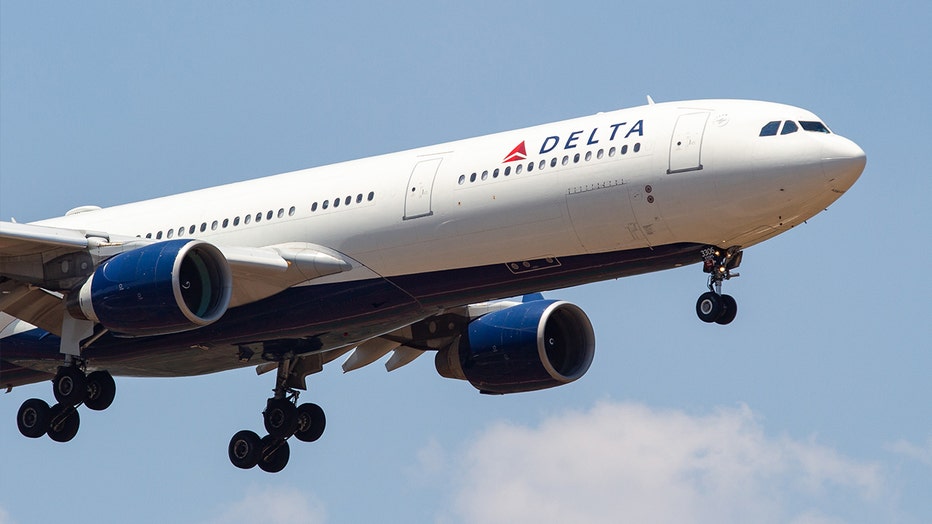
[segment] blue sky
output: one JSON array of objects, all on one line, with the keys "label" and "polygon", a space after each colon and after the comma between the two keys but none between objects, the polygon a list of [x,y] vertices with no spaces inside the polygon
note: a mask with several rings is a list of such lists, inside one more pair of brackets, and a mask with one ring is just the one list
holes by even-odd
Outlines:
[{"label": "blue sky", "polygon": [[726,283],[742,310],[728,328],[701,324],[692,308],[706,281],[698,266],[548,293],[583,306],[597,330],[597,354],[590,373],[573,385],[542,392],[501,397],[482,397],[466,383],[440,378],[427,357],[388,375],[379,364],[344,375],[336,363],[314,377],[305,396],[327,410],[329,428],[320,442],[293,446],[290,466],[279,475],[233,469],[225,455],[229,437],[239,429],[256,429],[273,380],[248,370],[184,379],[117,379],[117,400],[106,413],[83,412],[81,432],[69,445],[20,437],[14,413],[27,397],[52,398],[48,384],[27,386],[0,397],[0,523],[73,522],[396,522],[932,522],[932,316],[931,186],[924,161],[932,104],[930,8],[926,3],[840,2],[675,2],[505,3],[494,2],[378,4],[283,2],[268,6],[244,2],[0,3],[0,215],[23,222],[56,216],[82,204],[111,205],[307,167],[642,104],[648,94],[658,101],[721,97],[769,100],[807,107],[867,151],[868,165],[860,181],[831,208],[804,225],[746,252],[739,279]]}]

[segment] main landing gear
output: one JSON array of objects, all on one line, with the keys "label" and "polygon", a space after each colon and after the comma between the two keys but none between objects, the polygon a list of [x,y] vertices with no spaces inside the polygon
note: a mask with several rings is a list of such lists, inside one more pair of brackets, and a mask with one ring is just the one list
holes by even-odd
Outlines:
[{"label": "main landing gear", "polygon": [[53,441],[66,442],[74,438],[79,428],[80,422],[78,407],[83,404],[92,410],[99,411],[106,409],[112,404],[116,391],[115,382],[108,371],[95,371],[89,374],[85,373],[86,365],[82,360],[74,360],[59,369],[53,381],[53,392],[57,403],[51,407],[43,400],[34,398],[24,401],[17,414],[17,425],[20,432],[26,437],[37,438],[47,434]]},{"label": "main landing gear", "polygon": [[700,296],[696,304],[696,311],[700,320],[707,323],[716,323],[722,325],[727,325],[735,319],[737,312],[737,303],[733,297],[722,293],[722,282],[740,275],[731,271],[740,265],[743,253],[739,248],[733,247],[726,250],[710,246],[702,251],[703,259],[703,271],[709,274],[708,291]]},{"label": "main landing gear", "polygon": [[269,433],[263,437],[250,430],[239,431],[231,439],[228,449],[229,458],[235,467],[249,469],[257,465],[264,471],[271,473],[279,472],[286,466],[290,456],[290,448],[287,440],[293,436],[302,442],[312,442],[318,440],[324,432],[326,421],[324,412],[318,405],[311,403],[297,404],[299,391],[286,386],[291,364],[288,360],[279,363],[274,396],[268,399],[263,416],[265,429]]}]

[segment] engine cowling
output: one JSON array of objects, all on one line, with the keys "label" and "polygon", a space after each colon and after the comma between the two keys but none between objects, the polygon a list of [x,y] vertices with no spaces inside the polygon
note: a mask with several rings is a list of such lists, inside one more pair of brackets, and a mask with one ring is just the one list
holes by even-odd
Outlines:
[{"label": "engine cowling", "polygon": [[483,316],[471,322],[463,335],[448,348],[438,352],[436,359],[437,370],[442,376],[467,380],[482,393],[501,394],[540,390],[573,382],[585,374],[593,360],[595,339],[591,323],[580,307],[564,301],[540,300],[521,304]]},{"label": "engine cowling", "polygon": [[68,296],[68,308],[71,316],[97,322],[117,334],[132,336],[156,335],[185,331],[208,325],[221,317],[228,307],[232,293],[232,276],[226,259],[216,246],[199,240],[172,240],[149,245],[116,255],[102,263],[82,286]]}]

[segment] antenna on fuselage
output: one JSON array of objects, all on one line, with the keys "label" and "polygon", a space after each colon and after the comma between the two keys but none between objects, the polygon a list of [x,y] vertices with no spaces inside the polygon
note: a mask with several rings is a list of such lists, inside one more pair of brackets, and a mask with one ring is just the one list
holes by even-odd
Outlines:
[{"label": "antenna on fuselage", "polygon": [[651,96],[649,95],[647,95],[647,101],[649,105],[654,105],[655,103]]}]

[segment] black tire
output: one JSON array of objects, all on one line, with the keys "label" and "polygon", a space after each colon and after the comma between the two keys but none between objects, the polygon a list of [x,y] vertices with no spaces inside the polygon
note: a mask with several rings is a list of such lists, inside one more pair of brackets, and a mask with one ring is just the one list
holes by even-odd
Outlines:
[{"label": "black tire", "polygon": [[258,463],[261,455],[262,447],[260,438],[255,432],[248,430],[244,430],[236,433],[232,438],[228,447],[228,453],[231,463],[235,466],[242,469],[251,469]]},{"label": "black tire", "polygon": [[268,473],[277,473],[284,469],[288,462],[290,457],[290,448],[287,441],[281,440],[268,435],[262,439],[262,452],[258,464],[259,468]]},{"label": "black tire", "polygon": [[17,425],[21,434],[29,438],[38,438],[46,434],[49,425],[50,413],[50,408],[46,402],[40,399],[27,399],[21,406],[17,415]]},{"label": "black tire", "polygon": [[64,366],[59,368],[58,373],[53,381],[53,391],[55,398],[59,403],[74,406],[78,405],[84,401],[87,395],[86,382],[86,376],[81,370],[73,366]]},{"label": "black tire", "polygon": [[47,434],[54,441],[63,443],[72,440],[76,435],[79,429],[80,423],[80,417],[78,412],[73,406],[65,404],[57,404],[50,409],[51,414]]},{"label": "black tire", "polygon": [[723,312],[715,322],[721,325],[726,325],[731,323],[735,319],[737,312],[737,304],[735,299],[729,295],[721,295],[723,307]]},{"label": "black tire", "polygon": [[293,435],[297,427],[297,411],[295,405],[287,399],[278,399],[272,398],[268,400],[266,409],[263,414],[265,428],[272,437],[280,439],[286,439]]},{"label": "black tire", "polygon": [[107,409],[112,403],[115,397],[116,389],[115,383],[110,373],[106,371],[96,371],[91,373],[87,376],[86,387],[87,394],[84,403],[90,410],[101,411]]},{"label": "black tire", "polygon": [[313,442],[319,439],[322,435],[326,426],[326,418],[323,409],[318,405],[311,403],[307,403],[300,405],[297,409],[297,428],[294,434],[296,438],[304,442]]},{"label": "black tire", "polygon": [[716,322],[723,312],[723,302],[720,295],[711,291],[702,294],[697,301],[696,306],[696,311],[700,320],[707,323],[711,323]]}]

